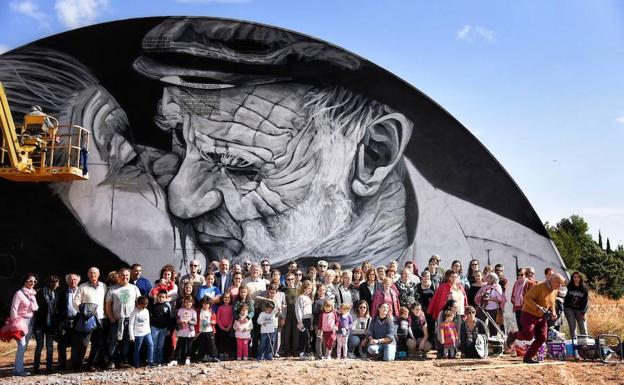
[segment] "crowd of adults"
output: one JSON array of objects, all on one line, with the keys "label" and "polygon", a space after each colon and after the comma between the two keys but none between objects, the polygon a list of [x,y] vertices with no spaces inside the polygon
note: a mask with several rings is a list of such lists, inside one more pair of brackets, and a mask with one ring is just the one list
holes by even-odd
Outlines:
[{"label": "crowd of adults", "polygon": [[[69,273],[63,279],[53,274],[37,286],[37,274],[27,274],[14,297],[8,322],[23,330],[17,339],[14,375],[31,375],[24,367],[24,354],[32,335],[36,341],[33,372],[41,372],[41,351],[46,348],[45,372],[185,364],[233,359],[268,359],[295,356],[303,359],[368,358],[390,361],[396,359],[426,359],[428,351],[435,349],[438,358],[481,357],[478,346],[497,335],[502,338],[506,330],[504,310],[509,296],[519,331],[506,333],[508,345],[517,339],[534,341],[525,357],[525,362],[532,362],[550,327],[560,325],[563,310],[573,337],[578,327],[581,334],[587,334],[588,290],[580,274],[575,272],[565,291],[565,278],[548,268],[543,282],[538,282],[532,267],[517,270],[517,279],[511,289],[502,265],[480,267],[478,261],[473,259],[465,272],[460,261],[454,260],[447,271],[440,266],[440,256],[433,255],[422,272],[410,260],[401,267],[393,260],[386,266],[375,267],[366,262],[352,269],[342,269],[340,265],[322,260],[304,269],[292,261],[284,273],[271,267],[270,262],[233,264],[226,259],[211,263],[204,274],[198,260],[190,261],[183,276],[171,265],[163,265],[158,279],[152,283],[142,275],[142,266],[138,264],[102,275],[97,267],[88,269],[85,283],[77,273]],[[54,340],[58,350],[58,365],[53,367]]]}]

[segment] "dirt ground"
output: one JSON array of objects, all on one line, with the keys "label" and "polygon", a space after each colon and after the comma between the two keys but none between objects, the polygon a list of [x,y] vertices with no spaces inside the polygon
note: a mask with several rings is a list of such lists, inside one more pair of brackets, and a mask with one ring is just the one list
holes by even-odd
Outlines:
[{"label": "dirt ground", "polygon": [[[277,359],[271,362],[239,362],[233,361],[166,368],[113,370],[88,373],[73,373],[33,376],[25,378],[11,377],[14,355],[14,344],[0,343],[0,381],[1,385],[20,384],[49,384],[53,385],[76,384],[129,384],[159,384],[176,385],[201,384],[244,385],[250,384],[277,385],[289,384],[338,385],[434,384],[439,385],[462,384],[538,384],[545,383],[549,385],[600,384],[624,384],[624,364],[608,364],[585,362],[560,362],[549,360],[540,365],[522,365],[520,359],[508,356],[485,360],[455,360],[397,361],[390,363],[359,360],[301,361],[294,359]],[[32,346],[27,353],[27,370],[32,361]]]}]

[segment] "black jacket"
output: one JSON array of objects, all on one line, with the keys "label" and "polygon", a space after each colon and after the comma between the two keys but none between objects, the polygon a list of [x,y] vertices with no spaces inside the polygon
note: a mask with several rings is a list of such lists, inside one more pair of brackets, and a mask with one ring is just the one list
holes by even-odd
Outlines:
[{"label": "black jacket", "polygon": [[150,312],[150,326],[152,326],[159,329],[168,328],[171,326],[175,319],[173,315],[171,306],[168,302],[162,303],[155,302],[151,305]]},{"label": "black jacket", "polygon": [[380,282],[375,282],[374,288],[372,293],[369,291],[367,281],[363,282],[359,285],[359,299],[367,302],[370,310],[370,308],[372,303],[372,299],[375,292],[376,291],[383,286]]}]

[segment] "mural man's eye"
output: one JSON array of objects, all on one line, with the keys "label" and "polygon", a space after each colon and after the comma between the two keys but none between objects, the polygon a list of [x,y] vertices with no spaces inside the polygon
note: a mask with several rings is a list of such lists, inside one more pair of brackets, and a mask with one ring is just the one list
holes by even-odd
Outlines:
[{"label": "mural man's eye", "polygon": [[217,154],[200,150],[199,152],[201,157],[206,161],[213,164],[218,167],[226,169],[229,174],[249,176],[247,177],[253,178],[257,176],[260,170],[248,161],[242,158],[229,154]]}]

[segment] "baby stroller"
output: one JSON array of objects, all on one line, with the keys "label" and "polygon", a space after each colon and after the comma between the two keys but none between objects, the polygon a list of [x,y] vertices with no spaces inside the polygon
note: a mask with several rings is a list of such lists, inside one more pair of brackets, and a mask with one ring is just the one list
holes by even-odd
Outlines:
[{"label": "baby stroller", "polygon": [[623,346],[621,338],[619,336],[612,334],[600,334],[593,338],[588,335],[577,335],[576,340],[573,344],[574,351],[576,351],[581,359],[594,361],[599,359],[601,362],[606,363],[614,361],[617,357],[621,362],[623,359]]}]

